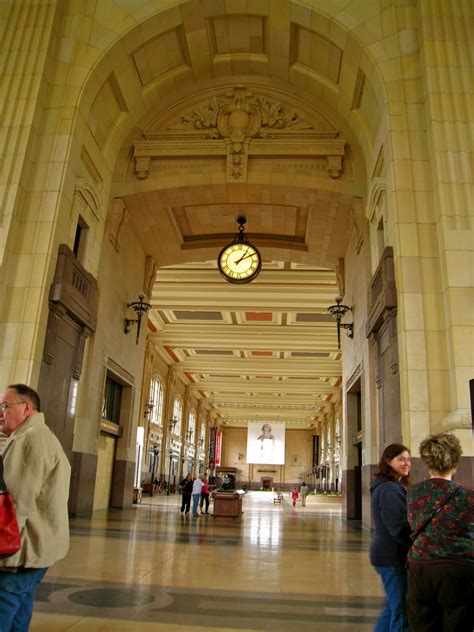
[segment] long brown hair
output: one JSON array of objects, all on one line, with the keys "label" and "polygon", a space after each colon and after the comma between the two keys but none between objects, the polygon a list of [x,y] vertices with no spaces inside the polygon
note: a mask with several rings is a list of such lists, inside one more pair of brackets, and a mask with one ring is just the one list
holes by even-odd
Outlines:
[{"label": "long brown hair", "polygon": [[409,484],[409,474],[403,477],[399,480],[397,475],[388,462],[398,456],[405,451],[410,452],[406,446],[394,443],[387,446],[384,450],[375,471],[374,476],[375,479],[384,479],[391,480],[395,482],[398,482],[407,487]]}]

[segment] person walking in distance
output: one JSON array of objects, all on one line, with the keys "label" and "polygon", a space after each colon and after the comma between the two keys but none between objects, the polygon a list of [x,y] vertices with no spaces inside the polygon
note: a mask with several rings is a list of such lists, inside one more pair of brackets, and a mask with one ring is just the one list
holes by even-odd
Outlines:
[{"label": "person walking in distance", "polygon": [[192,494],[193,503],[192,508],[192,513],[193,517],[199,517],[198,509],[200,497],[204,483],[203,482],[202,477],[197,477],[193,483]]},{"label": "person walking in distance", "polygon": [[68,498],[71,468],[60,442],[46,424],[44,416],[40,411],[40,398],[32,388],[23,384],[12,384],[0,396],[0,431],[8,436],[3,452],[4,477],[6,485],[14,500],[18,525],[21,537],[21,547],[18,552],[0,560],[0,632],[27,632],[31,619],[36,588],[51,565],[65,556],[69,548]]},{"label": "person walking in distance", "polygon": [[303,481],[301,485],[300,492],[302,504],[302,508],[306,506],[306,499],[309,493],[309,488],[307,484]]},{"label": "person walking in distance", "polygon": [[186,477],[181,481],[180,486],[182,490],[182,494],[181,513],[189,513],[190,509],[191,502],[191,498],[193,486],[192,476],[189,472]]},{"label": "person walking in distance", "polygon": [[298,491],[296,487],[294,487],[291,493],[292,504],[294,508],[295,506],[299,496]]}]

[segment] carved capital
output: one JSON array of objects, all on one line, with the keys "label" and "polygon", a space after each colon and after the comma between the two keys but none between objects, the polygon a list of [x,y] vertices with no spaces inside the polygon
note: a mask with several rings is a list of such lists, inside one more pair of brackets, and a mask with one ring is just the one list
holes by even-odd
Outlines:
[{"label": "carved capital", "polygon": [[145,179],[149,176],[151,159],[150,156],[143,156],[139,157],[136,157],[136,161],[135,170],[136,174],[139,179]]},{"label": "carved capital", "polygon": [[472,429],[472,420],[470,411],[467,409],[458,409],[448,414],[442,421],[442,426],[445,431],[451,431],[463,429]]},{"label": "carved capital", "polygon": [[328,174],[332,179],[336,179],[340,177],[342,173],[342,156],[331,156],[327,155]]}]

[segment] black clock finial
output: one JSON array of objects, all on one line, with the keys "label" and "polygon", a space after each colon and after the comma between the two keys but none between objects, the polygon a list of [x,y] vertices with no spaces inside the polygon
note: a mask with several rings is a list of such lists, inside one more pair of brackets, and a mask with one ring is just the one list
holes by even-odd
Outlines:
[{"label": "black clock finial", "polygon": [[247,221],[245,216],[238,216],[236,221],[239,225],[239,231],[242,232],[244,231],[244,227]]}]

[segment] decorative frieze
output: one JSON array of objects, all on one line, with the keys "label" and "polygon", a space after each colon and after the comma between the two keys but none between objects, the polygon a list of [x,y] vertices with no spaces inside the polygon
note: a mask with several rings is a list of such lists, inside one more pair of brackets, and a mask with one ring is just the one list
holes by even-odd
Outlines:
[{"label": "decorative frieze", "polygon": [[247,180],[249,161],[254,157],[265,157],[266,162],[273,161],[275,156],[286,158],[286,162],[306,158],[325,165],[325,172],[329,178],[339,178],[343,171],[345,141],[333,127],[321,116],[317,117],[317,128],[312,124],[293,107],[267,95],[259,95],[244,87],[236,87],[221,95],[214,96],[173,121],[163,130],[150,129],[143,139],[134,144],[135,174],[140,179],[146,179],[154,169],[154,162],[180,157],[193,158],[200,157],[202,161],[220,156],[226,159],[226,180],[243,182]]}]

